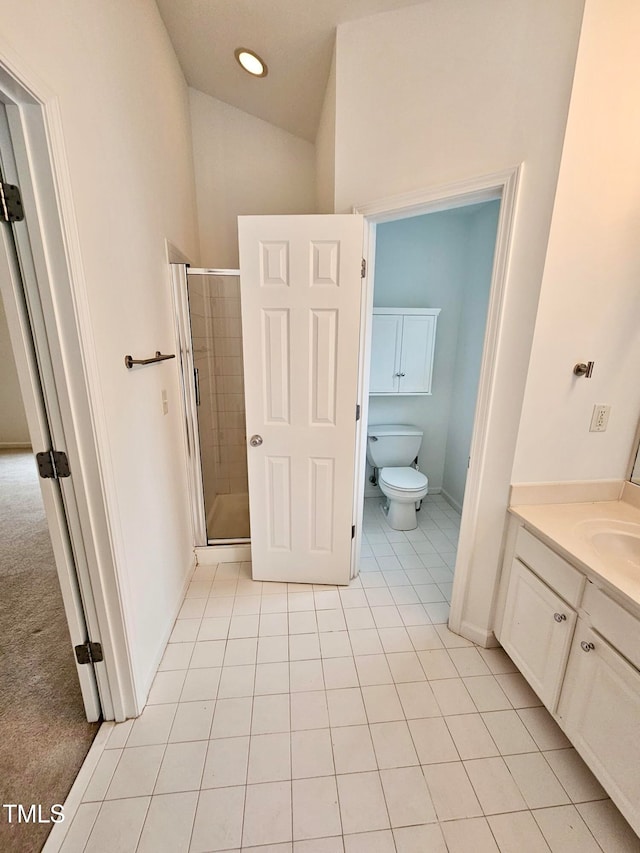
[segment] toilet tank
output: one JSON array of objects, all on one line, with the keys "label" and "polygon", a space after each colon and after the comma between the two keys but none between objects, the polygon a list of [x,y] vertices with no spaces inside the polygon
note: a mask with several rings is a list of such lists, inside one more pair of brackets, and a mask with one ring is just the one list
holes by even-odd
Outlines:
[{"label": "toilet tank", "polygon": [[374,468],[409,466],[417,456],[422,442],[423,431],[416,426],[403,424],[372,424],[368,425],[367,459]]}]

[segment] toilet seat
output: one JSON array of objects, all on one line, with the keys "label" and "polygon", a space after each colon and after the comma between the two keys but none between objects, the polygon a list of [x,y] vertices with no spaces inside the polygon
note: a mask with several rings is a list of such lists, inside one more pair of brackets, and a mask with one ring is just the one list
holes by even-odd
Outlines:
[{"label": "toilet seat", "polygon": [[419,492],[425,489],[428,485],[428,478],[422,473],[411,467],[385,467],[379,471],[379,483],[403,493]]}]

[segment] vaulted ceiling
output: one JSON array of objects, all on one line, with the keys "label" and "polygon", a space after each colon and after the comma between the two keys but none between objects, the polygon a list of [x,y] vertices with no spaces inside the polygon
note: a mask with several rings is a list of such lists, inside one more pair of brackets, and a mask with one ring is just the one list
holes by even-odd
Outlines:
[{"label": "vaulted ceiling", "polygon": [[[156,0],[189,85],[312,142],[315,137],[331,62],[336,26],[347,21],[416,4],[416,0]],[[260,55],[268,65],[269,73],[265,78],[253,78],[240,68],[234,57],[236,47],[250,48]]]}]

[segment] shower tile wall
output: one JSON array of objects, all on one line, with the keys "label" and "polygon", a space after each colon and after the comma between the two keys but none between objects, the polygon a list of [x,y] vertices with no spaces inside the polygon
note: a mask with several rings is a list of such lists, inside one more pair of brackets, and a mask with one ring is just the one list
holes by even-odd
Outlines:
[{"label": "shower tile wall", "polygon": [[248,490],[245,431],[245,418],[240,299],[240,283],[238,277],[210,277],[211,285],[209,292],[209,303],[213,328],[215,391],[216,400],[215,405],[218,418],[218,428],[214,433],[213,440],[218,452],[218,494],[246,494]]},{"label": "shower tile wall", "polygon": [[218,495],[247,494],[247,479],[243,371],[239,279],[230,277],[194,277],[189,280],[189,297],[195,367],[199,369],[200,403],[198,415],[207,522],[210,528],[214,505]]}]

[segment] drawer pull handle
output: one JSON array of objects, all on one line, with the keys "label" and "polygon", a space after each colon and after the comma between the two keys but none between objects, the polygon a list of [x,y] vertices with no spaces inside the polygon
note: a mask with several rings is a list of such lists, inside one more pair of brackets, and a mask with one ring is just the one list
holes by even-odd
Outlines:
[{"label": "drawer pull handle", "polygon": [[556,622],[560,623],[564,621],[566,621],[566,614],[562,614],[558,612],[554,613],[554,618]]},{"label": "drawer pull handle", "polygon": [[592,642],[582,641],[580,644],[583,651],[588,652],[589,652],[595,648],[594,643]]}]

